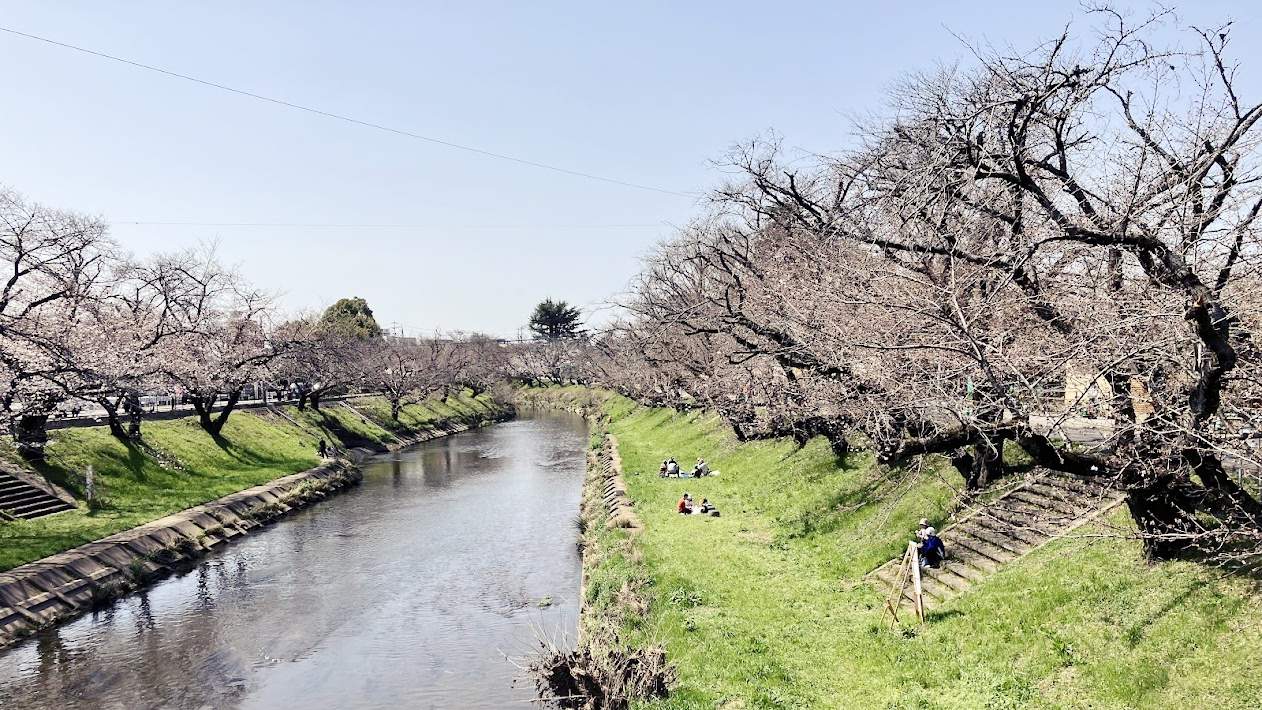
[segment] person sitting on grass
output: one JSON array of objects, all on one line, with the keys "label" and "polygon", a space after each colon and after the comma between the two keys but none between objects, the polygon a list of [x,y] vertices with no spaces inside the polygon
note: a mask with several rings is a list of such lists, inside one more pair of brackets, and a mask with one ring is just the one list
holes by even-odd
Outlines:
[{"label": "person sitting on grass", "polygon": [[668,464],[667,460],[663,460],[663,461],[659,469],[659,477],[666,477],[668,470]]},{"label": "person sitting on grass", "polygon": [[693,506],[691,496],[686,492],[684,492],[677,505],[678,513],[686,515],[692,514],[693,510]]},{"label": "person sitting on grass", "polygon": [[715,517],[719,517],[719,512],[716,506],[710,503],[707,498],[703,498],[700,508],[700,513],[703,515],[710,515]]},{"label": "person sitting on grass", "polygon": [[919,546],[919,558],[922,567],[939,568],[946,556],[945,547],[941,539],[937,536],[935,528],[928,526],[923,531],[922,540]]},{"label": "person sitting on grass", "polygon": [[667,463],[667,472],[668,476],[674,477],[678,477],[680,470],[678,463],[672,458],[670,458]]},{"label": "person sitting on grass", "polygon": [[698,478],[710,475],[710,470],[708,465],[702,458],[698,458],[693,471],[693,476]]}]

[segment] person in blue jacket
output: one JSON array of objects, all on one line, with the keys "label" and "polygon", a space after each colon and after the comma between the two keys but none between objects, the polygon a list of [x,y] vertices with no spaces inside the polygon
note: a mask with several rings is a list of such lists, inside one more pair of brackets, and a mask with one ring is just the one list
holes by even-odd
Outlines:
[{"label": "person in blue jacket", "polygon": [[933,568],[938,568],[946,557],[946,550],[941,538],[937,536],[935,528],[929,527],[924,528],[922,540],[919,546],[919,557],[921,565]]}]

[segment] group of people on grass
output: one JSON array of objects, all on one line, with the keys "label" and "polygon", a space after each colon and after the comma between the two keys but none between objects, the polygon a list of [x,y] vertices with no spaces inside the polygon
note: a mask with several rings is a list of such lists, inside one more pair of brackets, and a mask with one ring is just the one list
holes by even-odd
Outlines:
[{"label": "group of people on grass", "polygon": [[935,528],[929,524],[928,520],[922,518],[919,523],[918,529],[916,533],[918,556],[921,567],[938,568],[947,557],[946,549]]},{"label": "group of people on grass", "polygon": [[[663,461],[659,469],[659,477],[688,477],[681,470],[679,465],[674,458],[669,458]],[[700,478],[706,476],[712,475],[709,464],[699,457],[690,475],[694,478]]]},{"label": "group of people on grass", "polygon": [[[718,474],[716,472],[712,472],[709,465],[704,459],[699,457],[690,473],[684,473],[676,460],[672,457],[662,461],[659,471],[659,476],[665,478],[682,478],[686,477],[699,478]],[[685,491],[677,504],[677,512],[682,515],[692,515],[697,514],[715,517],[720,517],[719,510],[704,497],[698,506],[690,494]]]},{"label": "group of people on grass", "polygon": [[679,514],[688,515],[698,514],[716,517],[720,516],[718,509],[708,501],[705,497],[699,506],[695,505],[694,501],[691,495],[685,491],[682,496],[677,505],[677,510]]}]

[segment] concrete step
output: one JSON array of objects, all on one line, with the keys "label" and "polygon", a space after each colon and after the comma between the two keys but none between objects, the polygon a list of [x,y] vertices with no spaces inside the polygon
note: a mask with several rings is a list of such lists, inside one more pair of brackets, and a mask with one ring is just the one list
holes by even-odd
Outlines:
[{"label": "concrete step", "polygon": [[975,566],[993,571],[1003,564],[1017,556],[1014,552],[996,546],[976,536],[967,534],[963,531],[955,531],[954,535],[948,538],[943,538],[949,555],[957,558],[961,557],[960,549],[967,551],[970,559],[975,559]]},{"label": "concrete step", "polygon": [[29,509],[41,507],[53,499],[42,497],[31,497],[21,501],[5,505],[4,509],[15,514]]},{"label": "concrete step", "polygon": [[49,497],[44,493],[35,489],[27,488],[22,490],[0,493],[0,508],[7,507],[11,505],[17,505],[24,502]]},{"label": "concrete step", "polygon": [[[884,565],[874,573],[876,578],[881,584],[886,594],[891,594],[895,590],[899,568],[898,559],[891,564]],[[944,601],[946,592],[937,585],[932,589],[928,588],[928,579],[922,575],[922,592],[925,596],[938,601]],[[913,584],[909,576],[906,584],[902,601],[906,603],[912,601],[911,593],[913,588]]]},{"label": "concrete step", "polygon": [[1041,508],[1022,501],[1007,497],[998,502],[988,510],[995,519],[1039,531],[1046,535],[1053,535],[1072,518],[1068,516]]},{"label": "concrete step", "polygon": [[1044,509],[1050,514],[1056,516],[1068,516],[1074,519],[1088,508],[1084,506],[1079,506],[1058,498],[1043,494],[1037,491],[1026,488],[1012,492],[1008,499],[1019,501]]},{"label": "concrete step", "polygon": [[957,570],[958,565],[952,565],[949,561],[936,568],[928,567],[922,568],[922,582],[926,579],[936,582],[951,594],[965,591],[972,586],[972,581]]},{"label": "concrete step", "polygon": [[[1033,478],[1002,495],[958,524],[945,529],[940,533],[949,556],[938,569],[926,568],[922,575],[922,587],[926,608],[935,607],[981,583],[1008,563],[1015,561],[1094,514],[1116,503],[1121,494],[1096,480],[1053,474],[1043,474]],[[873,571],[870,576],[879,589],[890,593],[896,585],[901,556]],[[901,604],[907,608],[914,604],[906,591]]]},{"label": "concrete step", "polygon": [[1077,509],[1092,508],[1105,496],[1092,493],[1082,493],[1041,482],[1032,482],[1025,487],[1026,492],[1070,505]]},{"label": "concrete step", "polygon": [[956,528],[952,528],[949,532],[967,537],[967,544],[983,546],[983,550],[993,559],[1002,563],[1006,562],[1023,554],[1030,549],[1031,543],[1015,537],[1013,532],[987,527],[982,519],[966,521]]},{"label": "concrete step", "polygon": [[1019,550],[1022,555],[1031,547],[1042,543],[1047,537],[1046,533],[1028,527],[995,517],[990,511],[984,511],[969,520],[969,523],[979,528],[983,528],[1012,543],[1008,549]]},{"label": "concrete step", "polygon": [[884,564],[873,573],[873,577],[878,581],[884,584],[885,588],[892,589],[897,581],[898,567],[896,564]]},{"label": "concrete step", "polygon": [[942,562],[942,567],[967,580],[970,584],[985,578],[997,570],[997,565],[987,564],[988,560],[974,552],[962,546],[958,545],[948,550],[948,558]]},{"label": "concrete step", "polygon": [[20,513],[12,513],[15,517],[23,519],[33,519],[60,512],[73,509],[73,507],[61,501],[57,501],[54,503],[46,503],[39,507],[26,510]]},{"label": "concrete step", "polygon": [[1076,494],[1094,498],[1102,498],[1116,493],[1113,487],[1098,480],[1096,480],[1062,474],[1044,476],[1036,479],[1039,484],[1056,487]]},{"label": "concrete step", "polygon": [[73,506],[41,489],[26,483],[9,474],[0,474],[0,509],[12,517],[23,519],[31,519],[74,508]]}]

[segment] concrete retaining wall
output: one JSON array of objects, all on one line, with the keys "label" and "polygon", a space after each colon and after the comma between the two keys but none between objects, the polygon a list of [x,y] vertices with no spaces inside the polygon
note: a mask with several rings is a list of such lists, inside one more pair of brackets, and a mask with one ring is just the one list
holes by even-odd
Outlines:
[{"label": "concrete retaining wall", "polygon": [[163,576],[238,536],[359,482],[362,477],[357,467],[339,463],[293,474],[160,519],[14,569],[0,575],[0,648],[38,629],[71,618]]},{"label": "concrete retaining wall", "polygon": [[635,511],[633,502],[627,493],[627,487],[622,475],[622,464],[616,436],[606,433],[600,455],[593,454],[594,475],[599,478],[598,482],[601,498],[608,516],[605,525],[610,528],[623,528],[635,533],[639,532],[643,525]]},{"label": "concrete retaining wall", "polygon": [[351,449],[341,461],[284,477],[10,570],[0,574],[0,649],[37,630],[73,618],[182,568],[219,546],[296,510],[328,497],[363,480],[358,465],[371,456],[511,418],[511,408],[481,422],[449,421],[402,437],[388,447]]}]

